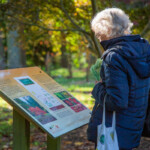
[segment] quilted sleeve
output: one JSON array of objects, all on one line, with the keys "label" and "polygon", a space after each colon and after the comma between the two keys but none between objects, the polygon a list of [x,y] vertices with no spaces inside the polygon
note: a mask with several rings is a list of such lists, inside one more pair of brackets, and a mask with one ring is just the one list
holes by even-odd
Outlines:
[{"label": "quilted sleeve", "polygon": [[104,68],[105,80],[103,84],[103,88],[102,89],[102,84],[97,85],[98,87],[95,86],[92,92],[93,93],[96,100],[102,105],[104,100],[104,96],[106,95],[106,109],[110,111],[118,111],[122,109],[126,109],[128,106],[128,101],[129,89],[127,75],[124,64],[120,60],[120,56],[117,56],[120,54],[113,53],[109,53],[109,54],[106,59],[104,64]]}]

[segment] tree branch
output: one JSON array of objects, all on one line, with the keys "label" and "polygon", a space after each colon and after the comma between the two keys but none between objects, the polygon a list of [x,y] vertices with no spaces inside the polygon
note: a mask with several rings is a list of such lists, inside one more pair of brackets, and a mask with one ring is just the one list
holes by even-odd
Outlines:
[{"label": "tree branch", "polygon": [[65,8],[64,9],[63,0],[60,0],[61,7],[63,11],[67,17],[76,28],[80,31],[88,35],[90,35],[90,34],[78,26],[72,19],[69,15]]},{"label": "tree branch", "polygon": [[[96,38],[94,33],[93,32],[92,30],[91,32],[91,36],[95,46],[96,51],[97,49],[97,53],[100,57],[102,53],[100,48],[100,44],[97,38]],[[98,10],[97,7],[96,0],[91,0],[92,6],[93,16],[95,16],[95,14],[96,14]]]},{"label": "tree branch", "polygon": [[142,32],[141,35],[142,36],[144,37],[148,32],[150,29],[150,18],[149,21]]},{"label": "tree branch", "polygon": [[[21,20],[18,20],[20,19],[13,16],[14,15],[6,14],[8,16],[14,19],[15,19],[16,22],[27,25],[32,26],[36,26],[42,29],[49,31],[63,31],[61,32],[66,31],[81,31],[78,29],[53,29],[42,26],[35,23],[30,23],[31,21],[30,20],[26,20],[26,22]],[[24,17],[24,19],[25,19],[25,18]]]},{"label": "tree branch", "polygon": [[93,17],[98,11],[96,1],[97,0],[91,0],[92,6]]},{"label": "tree branch", "polygon": [[100,57],[101,53],[100,48],[100,44],[99,43],[95,37],[93,37],[95,38],[91,37],[91,34],[87,32],[78,26],[72,19],[69,15],[65,8],[64,9],[63,0],[60,0],[61,7],[63,11],[68,18],[74,26],[82,32],[83,32],[86,38],[90,44],[90,48],[92,52],[93,50],[91,49],[95,49],[96,50],[95,53],[97,53]]},{"label": "tree branch", "polygon": [[24,24],[30,26],[36,26],[44,30],[49,31],[57,31],[61,32],[68,31],[77,31],[83,33],[83,34],[89,43],[89,45],[90,43],[89,48],[91,51],[92,52],[98,55],[100,54],[100,53],[97,48],[97,44],[95,44],[95,40],[93,40],[93,38],[90,33],[87,32],[83,29],[78,26],[72,19],[69,15],[67,11],[65,9],[63,5],[63,1],[61,0],[60,0],[61,4],[61,9],[62,7],[63,11],[67,17],[76,28],[74,29],[75,28],[71,29],[73,28],[69,29],[68,28],[66,29],[53,29],[43,26],[45,25],[41,25],[38,23],[33,23],[32,20],[30,20],[25,18],[21,18],[19,17],[18,19],[18,15],[16,18],[14,15],[7,13],[6,15],[12,18],[14,20],[11,22],[17,22],[21,24]]}]

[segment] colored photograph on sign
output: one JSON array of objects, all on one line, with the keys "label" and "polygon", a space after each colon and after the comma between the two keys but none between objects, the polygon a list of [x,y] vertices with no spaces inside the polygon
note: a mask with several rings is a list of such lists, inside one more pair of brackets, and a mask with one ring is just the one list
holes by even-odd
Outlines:
[{"label": "colored photograph on sign", "polygon": [[70,107],[71,107],[72,110],[76,112],[79,112],[84,110],[87,109],[84,105],[83,105],[77,100],[73,97],[67,92],[66,91],[62,91],[62,92],[53,93],[60,99],[61,99],[64,103]]},{"label": "colored photograph on sign", "polygon": [[26,97],[21,97],[13,99],[27,111],[41,123],[43,124],[47,124],[48,123],[56,120],[56,118],[54,117],[46,110],[41,106],[30,96],[24,96]]},{"label": "colored photograph on sign", "polygon": [[67,91],[62,91],[60,92],[54,93],[59,99],[63,100],[67,98],[72,97]]},{"label": "colored photograph on sign", "polygon": [[34,82],[28,78],[24,78],[26,79],[21,79],[19,80],[22,84],[27,85],[35,84],[34,83]]},{"label": "colored photograph on sign", "polygon": [[69,106],[73,106],[75,104],[73,103],[67,99],[62,101]]},{"label": "colored photograph on sign", "polygon": [[66,98],[59,92],[58,93],[54,93],[58,98],[62,100]]},{"label": "colored photograph on sign", "polygon": [[72,97],[68,92],[64,91],[62,91],[61,94],[62,95],[66,98]]},{"label": "colored photograph on sign", "polygon": [[46,108],[47,106],[50,110],[55,111],[59,110],[66,107],[60,102],[60,101],[50,94],[42,87],[36,82],[28,76],[23,76],[21,77],[15,77],[14,79],[26,89],[40,101],[41,103],[45,105],[45,106],[42,106],[45,107],[46,105]]},{"label": "colored photograph on sign", "polygon": [[76,113],[82,111],[86,109],[86,107],[84,105],[80,104],[73,106],[70,108],[76,112]]},{"label": "colored photograph on sign", "polygon": [[68,98],[74,105],[79,104],[81,103],[78,101],[73,97],[72,98]]},{"label": "colored photograph on sign", "polygon": [[51,107],[50,110],[55,111],[61,109],[65,107],[64,105],[59,105],[57,106]]}]

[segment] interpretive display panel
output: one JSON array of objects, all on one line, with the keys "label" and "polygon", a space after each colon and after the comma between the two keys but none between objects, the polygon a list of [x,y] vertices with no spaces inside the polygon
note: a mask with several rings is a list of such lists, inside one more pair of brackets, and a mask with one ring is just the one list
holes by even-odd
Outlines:
[{"label": "interpretive display panel", "polygon": [[37,125],[49,134],[55,138],[60,136],[70,131],[88,123],[90,116],[90,110],[86,107],[78,100],[68,92],[38,67],[31,67],[27,68],[24,68],[4,70],[0,70],[0,95],[17,110],[27,119],[31,121]]}]

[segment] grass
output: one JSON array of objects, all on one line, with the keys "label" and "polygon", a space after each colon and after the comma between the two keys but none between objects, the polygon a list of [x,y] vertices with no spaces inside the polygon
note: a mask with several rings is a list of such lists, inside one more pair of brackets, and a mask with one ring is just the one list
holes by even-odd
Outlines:
[{"label": "grass", "polygon": [[[58,69],[52,71],[51,74],[54,78],[56,82],[57,82],[61,85],[67,90],[82,103],[89,108],[92,109],[94,103],[94,99],[91,98],[91,93],[90,95],[93,85],[94,87],[94,80],[90,75],[90,82],[86,82],[86,73],[83,71],[74,69],[73,76],[72,80],[67,78],[68,74],[68,71],[65,69]],[[6,102],[1,98],[0,99],[0,149],[5,149],[3,148],[8,146],[6,145],[12,146],[12,140],[10,141],[6,140],[5,137],[9,137],[9,139],[12,139],[12,107]],[[33,146],[37,146],[38,144],[37,142],[33,142],[32,144]],[[33,126],[31,127],[34,128]],[[30,129],[32,130],[34,129]]]},{"label": "grass", "polygon": [[9,137],[9,139],[12,139],[12,120],[13,122],[12,117],[12,107],[6,102],[1,98],[0,99],[0,149],[6,148],[8,144],[9,145],[12,145],[12,141],[8,141],[6,137]]}]

